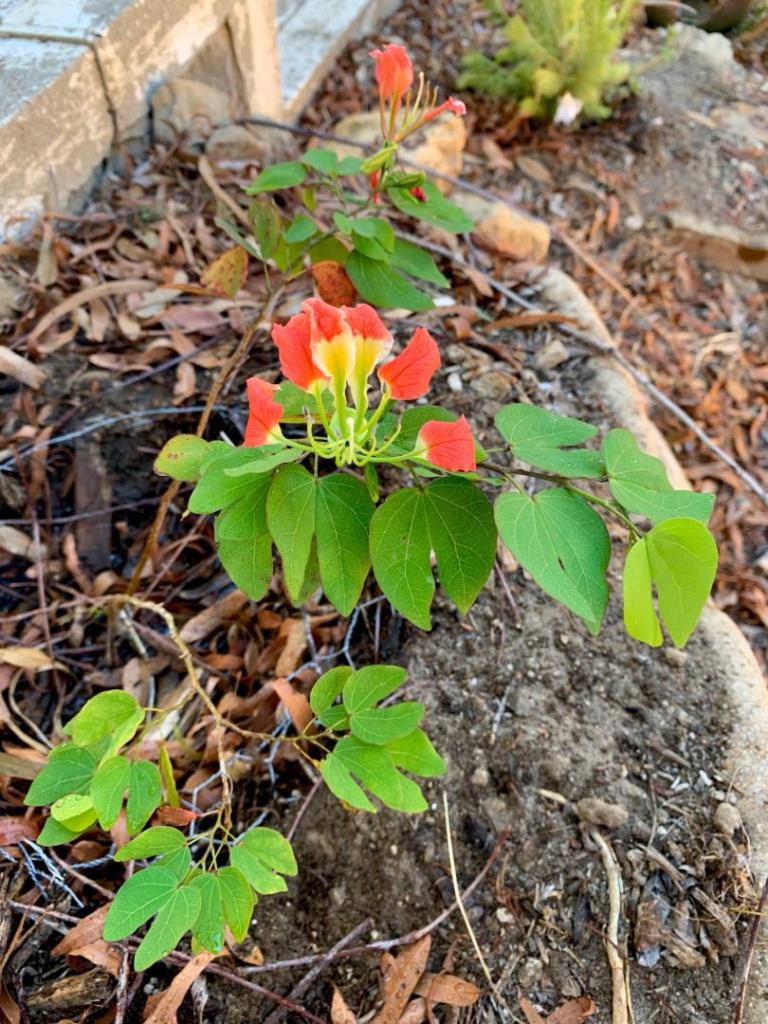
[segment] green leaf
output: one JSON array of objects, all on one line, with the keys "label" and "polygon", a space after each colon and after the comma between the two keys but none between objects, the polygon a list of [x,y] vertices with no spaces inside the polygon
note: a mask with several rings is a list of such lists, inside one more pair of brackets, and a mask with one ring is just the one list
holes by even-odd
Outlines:
[{"label": "green leaf", "polygon": [[300,589],[295,599],[296,606],[304,606],[320,588],[320,578],[316,538],[313,536],[305,576]]},{"label": "green leaf", "polygon": [[412,733],[422,720],[425,710],[424,706],[415,702],[405,702],[385,708],[370,708],[350,715],[350,730],[352,734],[365,743],[381,746]]},{"label": "green leaf", "polygon": [[121,862],[152,857],[175,852],[186,847],[186,841],[182,831],[168,826],[155,826],[142,833],[118,850],[114,857],[114,861]]},{"label": "green leaf", "polygon": [[301,460],[306,454],[302,451],[281,446],[270,445],[250,450],[258,454],[242,465],[223,470],[225,476],[231,478],[268,474],[281,465]]},{"label": "green leaf", "polygon": [[107,736],[112,736],[112,745],[115,749],[130,739],[135,733],[144,718],[144,711],[132,695],[122,690],[110,690],[98,694],[89,700],[77,714],[69,721],[64,730],[80,747],[96,743]]},{"label": "green leaf", "polygon": [[338,162],[338,157],[335,151],[327,149],[313,147],[306,150],[301,159],[302,163],[324,175],[332,175],[336,169]]},{"label": "green leaf", "polygon": [[543,590],[584,619],[591,631],[598,630],[607,605],[608,593],[605,575],[610,555],[610,540],[602,520],[583,499],[562,488],[550,488],[533,497],[515,492],[500,494],[495,503],[496,522],[502,541]]},{"label": "green leaf", "polygon": [[442,757],[437,753],[427,735],[421,729],[417,729],[408,735],[386,743],[385,748],[391,759],[395,765],[420,777],[440,777],[446,772],[446,764]]},{"label": "green leaf", "polygon": [[604,441],[603,448],[610,489],[615,499],[629,512],[648,518],[652,523],[657,524],[673,518],[691,518],[706,524],[711,516],[715,495],[673,489],[668,480],[664,465],[660,460],[641,451],[631,433],[620,428],[609,432]]},{"label": "green leaf", "polygon": [[88,828],[95,823],[97,816],[90,795],[78,794],[68,794],[55,801],[51,807],[51,814],[54,819],[72,831],[80,832]]},{"label": "green leaf", "polygon": [[110,906],[106,919],[103,932],[104,939],[109,942],[118,941],[127,937],[158,912],[169,899],[178,886],[178,878],[170,871],[163,867],[153,866],[138,872],[129,878],[117,892]]},{"label": "green leaf", "polygon": [[334,756],[376,796],[387,806],[405,813],[418,813],[427,809],[427,804],[417,784],[404,776],[396,769],[386,751],[380,747],[368,745],[354,737],[350,736],[340,740],[333,752]]},{"label": "green leaf", "polygon": [[172,871],[181,881],[185,879],[191,866],[192,860],[191,853],[188,847],[183,848],[170,852],[159,857],[155,863],[160,866]]},{"label": "green leaf", "polygon": [[282,558],[284,580],[289,595],[294,604],[299,604],[299,595],[307,572],[315,526],[315,479],[304,467],[297,465],[288,465],[280,468],[274,475],[267,498],[266,507],[267,525]]},{"label": "green leaf", "polygon": [[28,806],[46,806],[63,796],[72,793],[86,793],[96,768],[96,760],[89,752],[73,744],[69,743],[53,749],[49,754],[47,764],[32,782],[24,802]]},{"label": "green leaf", "polygon": [[134,968],[137,972],[145,970],[176,948],[183,935],[195,924],[201,910],[201,898],[199,892],[194,887],[187,885],[176,889],[158,913],[137,950],[134,959]]},{"label": "green leaf", "polygon": [[245,192],[251,195],[278,190],[295,186],[303,183],[307,175],[306,169],[300,162],[283,162],[272,165],[261,172],[251,184],[245,188]]},{"label": "green leaf", "polygon": [[300,243],[306,241],[316,234],[318,230],[314,221],[309,217],[303,214],[298,214],[285,229],[283,237],[287,243],[292,244]]},{"label": "green leaf", "polygon": [[371,238],[358,234],[353,231],[352,242],[354,251],[367,259],[380,262],[386,265],[391,262],[391,255],[375,238]]},{"label": "green leaf", "polygon": [[131,763],[131,767],[129,793],[126,806],[126,814],[127,826],[129,834],[133,834],[141,830],[162,801],[162,786],[160,774],[157,766],[147,761],[142,760]]},{"label": "green leaf", "polygon": [[262,255],[259,249],[250,238],[244,237],[235,225],[224,218],[219,217],[215,217],[214,220],[215,225],[225,232],[228,236],[257,260],[262,260]]},{"label": "green leaf", "polygon": [[[254,479],[250,474],[243,477],[232,477],[226,471],[261,461],[265,456],[259,449],[226,447],[212,447],[202,466],[200,479],[188,500],[188,511],[197,514],[206,514],[217,512],[241,498],[246,496],[254,485]],[[270,449],[270,454],[275,450],[275,446],[265,446]]]},{"label": "green leaf", "polygon": [[297,866],[289,841],[278,832],[272,829],[260,827],[248,832],[232,847],[230,857],[232,865],[242,873],[256,892],[266,895],[286,891],[287,887],[281,874],[292,876],[297,874]]},{"label": "green leaf", "polygon": [[498,430],[512,447],[514,455],[521,460],[539,468],[568,477],[599,478],[605,472],[600,453],[588,450],[573,450],[574,447],[593,437],[597,432],[597,428],[570,417],[560,416],[534,405],[519,403],[514,403],[503,407],[497,414],[495,420]]},{"label": "green leaf", "polygon": [[394,241],[394,251],[391,258],[391,264],[410,276],[418,278],[441,287],[448,287],[450,283],[449,279],[439,270],[431,254],[414,244],[399,238]]},{"label": "green leaf", "polygon": [[261,254],[261,258],[266,261],[272,257],[282,233],[282,221],[280,213],[274,201],[270,199],[257,199],[251,203],[248,213],[250,224]]},{"label": "green leaf", "polygon": [[347,679],[343,689],[343,703],[350,716],[373,707],[379,702],[395,692],[404,682],[407,674],[405,669],[399,666],[385,665],[372,665],[356,671]]},{"label": "green leaf", "polygon": [[483,493],[470,481],[454,477],[435,480],[425,488],[424,497],[432,548],[435,553],[440,584],[462,614],[473,604],[492,571],[496,552],[497,534],[492,506]]},{"label": "green leaf", "polygon": [[370,547],[373,570],[380,587],[395,609],[420,628],[427,630],[431,628],[430,610],[435,588],[431,565],[431,542],[425,506],[421,493],[414,489],[404,489],[390,495],[379,507],[372,517],[370,529]]},{"label": "green leaf", "polygon": [[418,199],[408,191],[403,191],[395,187],[387,190],[388,197],[395,207],[405,214],[453,233],[465,233],[471,231],[474,226],[473,220],[457,206],[445,198],[433,182],[425,181],[421,187],[427,198],[426,202]]},{"label": "green leaf", "polygon": [[315,683],[311,690],[309,699],[311,708],[322,724],[326,724],[322,717],[342,692],[343,688],[353,671],[350,666],[339,666],[324,673]]},{"label": "green leaf", "polygon": [[352,220],[352,234],[366,238],[376,240],[389,255],[395,251],[395,237],[393,228],[385,219],[374,217],[364,217]]},{"label": "green leaf", "polygon": [[171,438],[164,446],[156,458],[154,464],[155,473],[183,481],[196,481],[199,476],[201,465],[208,451],[208,443],[194,435],[181,434]]},{"label": "green leaf", "polygon": [[[337,238],[322,238],[317,242],[312,244],[309,249],[309,256],[312,264],[316,264],[320,262],[330,261],[345,265],[348,257],[349,251]],[[275,400],[280,401],[276,394]]]},{"label": "green leaf", "polygon": [[357,251],[353,251],[349,256],[345,268],[349,277],[363,299],[380,308],[402,308],[417,312],[423,311],[433,308],[433,303],[430,297],[419,291],[392,267],[378,260],[371,259]]},{"label": "green leaf", "polygon": [[90,789],[90,795],[102,829],[109,830],[117,819],[122,808],[124,795],[129,785],[131,764],[124,756],[117,756],[108,759],[99,766],[94,774]]},{"label": "green leaf", "polygon": [[370,568],[369,531],[374,505],[365,486],[359,479],[343,473],[333,473],[321,478],[317,483],[316,508],[316,522],[317,548],[320,576],[325,594],[341,615],[348,616],[358,600]]},{"label": "green leaf", "polygon": [[223,951],[225,944],[225,924],[222,906],[221,891],[218,878],[211,874],[201,874],[190,880],[189,885],[197,890],[200,896],[201,904],[199,916],[193,927],[193,935],[203,948],[212,953],[216,954]]},{"label": "green leaf", "polygon": [[660,616],[676,646],[683,647],[694,630],[710,592],[716,574],[718,555],[715,542],[705,525],[697,520],[680,518],[667,520],[655,526],[646,537],[633,546],[627,559],[629,574],[625,568],[624,591],[626,628],[631,635],[656,647],[661,641],[660,632],[653,626],[650,587],[651,582],[655,585]]},{"label": "green leaf", "polygon": [[349,770],[333,752],[320,763],[320,771],[323,779],[331,792],[344,803],[355,809],[376,813],[376,807],[365,794],[363,790],[354,780]]},{"label": "green leaf", "polygon": [[260,600],[268,590],[273,572],[272,541],[267,524],[266,506],[271,477],[261,476],[252,479],[250,492],[228,508],[217,517],[215,529],[219,558],[228,574],[237,587],[253,600]]},{"label": "green leaf", "polygon": [[338,176],[352,176],[361,173],[362,164],[364,163],[364,157],[346,156],[340,160],[336,169]]},{"label": "green leaf", "polygon": [[226,867],[217,872],[221,896],[221,902],[224,918],[237,942],[241,942],[247,934],[250,923],[254,905],[254,896],[251,888],[246,878],[236,867]]},{"label": "green leaf", "polygon": [[81,835],[83,830],[73,830],[68,828],[60,822],[56,821],[53,817],[49,817],[45,822],[44,826],[37,838],[36,842],[39,846],[46,847],[67,844],[73,842]]}]

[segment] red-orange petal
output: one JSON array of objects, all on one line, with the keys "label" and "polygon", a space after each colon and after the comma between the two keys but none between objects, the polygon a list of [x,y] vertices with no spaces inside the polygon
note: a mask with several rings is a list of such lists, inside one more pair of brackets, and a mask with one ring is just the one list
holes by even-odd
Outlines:
[{"label": "red-orange petal", "polygon": [[437,467],[456,472],[468,472],[476,469],[475,449],[473,436],[466,418],[462,416],[454,422],[430,421],[424,424],[419,433],[417,445],[426,449],[425,458]]},{"label": "red-orange petal", "polygon": [[376,312],[370,305],[363,303],[350,307],[342,307],[342,314],[353,334],[358,338],[379,342],[385,347],[392,345],[392,337]]},{"label": "red-orange petal", "polygon": [[378,378],[389,386],[392,397],[396,399],[413,400],[423,396],[429,389],[432,376],[442,363],[437,343],[425,328],[419,326],[403,351],[393,360],[378,369]]},{"label": "red-orange petal", "polygon": [[281,368],[284,376],[302,390],[308,391],[315,382],[327,379],[325,375],[315,364],[312,358],[310,343],[311,334],[310,319],[307,313],[303,312],[292,317],[285,326],[275,324],[272,329],[272,337],[278,349]]},{"label": "red-orange petal", "polygon": [[426,112],[423,118],[423,122],[429,122],[439,117],[443,112],[450,112],[457,116],[466,116],[466,106],[464,102],[451,97],[438,106]]},{"label": "red-orange petal", "polygon": [[414,76],[413,66],[410,58],[404,46],[390,43],[385,46],[383,50],[373,50],[369,55],[376,61],[375,74],[381,95],[384,100],[393,100],[395,106],[399,105],[400,100],[412,85]]},{"label": "red-orange petal", "polygon": [[316,343],[320,341],[331,341],[345,332],[345,323],[342,310],[329,304],[317,297],[312,297],[303,303],[302,309],[308,317],[310,326],[310,341]]},{"label": "red-orange petal", "polygon": [[272,399],[277,386],[265,381],[258,377],[252,377],[247,380],[246,384],[249,407],[249,415],[245,432],[244,447],[258,447],[280,439],[279,423],[283,412],[283,406]]}]

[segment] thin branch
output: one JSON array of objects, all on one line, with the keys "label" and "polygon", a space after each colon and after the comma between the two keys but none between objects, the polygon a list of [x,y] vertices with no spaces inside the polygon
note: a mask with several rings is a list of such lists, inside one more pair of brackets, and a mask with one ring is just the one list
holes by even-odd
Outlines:
[{"label": "thin branch", "polygon": [[768,875],[764,882],[759,902],[751,924],[743,970],[734,1016],[733,1024],[742,1024],[745,1006],[748,983],[756,950],[758,935],[768,899]]}]

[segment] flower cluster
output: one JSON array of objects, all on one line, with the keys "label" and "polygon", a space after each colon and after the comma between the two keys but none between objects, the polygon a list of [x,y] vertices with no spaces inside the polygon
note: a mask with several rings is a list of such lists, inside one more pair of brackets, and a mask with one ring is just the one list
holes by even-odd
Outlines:
[{"label": "flower cluster", "polygon": [[[418,399],[425,395],[441,362],[438,346],[427,330],[419,326],[401,353],[387,362],[394,340],[373,308],[365,304],[336,308],[317,298],[306,299],[300,312],[283,325],[275,324],[272,331],[284,377],[314,400],[308,403],[306,443],[286,437],[279,426],[285,409],[275,398],[277,386],[254,376],[247,381],[249,415],[245,435],[245,446],[252,447],[278,443],[300,448],[342,464],[362,466],[369,462],[399,463],[411,460],[423,460],[448,471],[464,472],[476,469],[474,439],[464,416],[455,421],[431,420],[422,426],[410,451],[386,454],[398,437],[399,429],[384,439],[380,438],[382,418],[393,401]],[[376,369],[381,394],[375,409],[370,409],[371,376]]]},{"label": "flower cluster", "polygon": [[[375,74],[379,90],[382,135],[388,142],[397,144],[432,120],[447,112],[463,117],[467,112],[463,102],[452,97],[441,104],[437,104],[437,91],[426,83],[423,73],[419,73],[419,83],[415,99],[411,91],[414,80],[414,69],[410,58],[404,47],[390,43],[381,50],[374,50],[369,54],[376,62]],[[397,119],[401,108],[405,111],[399,125]]]}]

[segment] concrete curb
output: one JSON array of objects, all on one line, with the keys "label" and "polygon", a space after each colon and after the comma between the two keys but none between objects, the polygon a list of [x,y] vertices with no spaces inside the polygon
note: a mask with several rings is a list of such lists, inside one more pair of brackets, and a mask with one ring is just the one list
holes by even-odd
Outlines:
[{"label": "concrete curb", "polygon": [[[748,831],[751,847],[751,868],[760,886],[768,874],[768,688],[758,663],[745,637],[733,620],[711,603],[705,609],[698,629],[707,641],[713,661],[724,683],[734,718],[734,727],[723,769],[733,779],[739,794],[739,808]],[[662,460],[675,487],[690,488],[689,483],[681,466],[664,438],[649,416],[647,397],[630,375],[607,356],[589,359],[595,374],[594,388],[618,424],[634,433],[647,450]],[[576,319],[585,330],[611,345],[614,341],[597,310],[573,279],[558,268],[550,267],[542,274],[538,270],[534,279],[542,297],[561,312]],[[757,947],[750,977],[743,1024],[764,1024],[768,1019],[768,948],[764,939]]]}]

